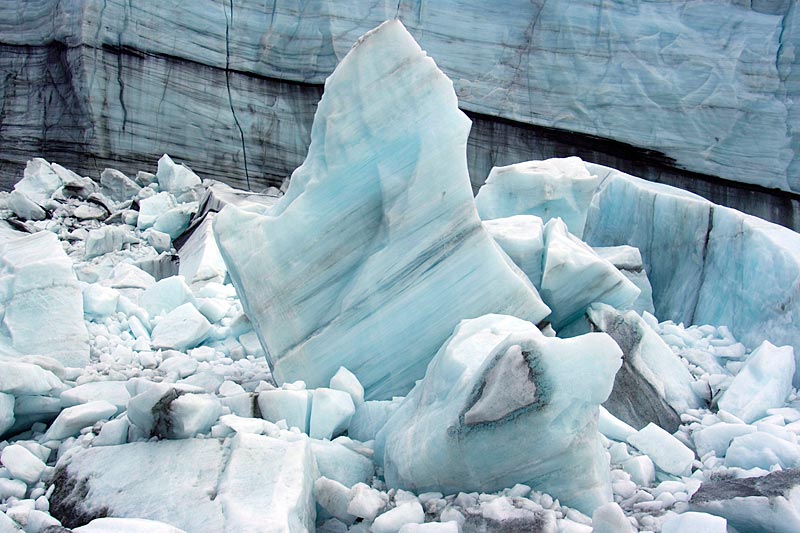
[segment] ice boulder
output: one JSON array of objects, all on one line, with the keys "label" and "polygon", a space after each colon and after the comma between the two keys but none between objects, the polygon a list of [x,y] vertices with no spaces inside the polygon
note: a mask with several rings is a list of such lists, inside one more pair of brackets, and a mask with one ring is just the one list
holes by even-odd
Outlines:
[{"label": "ice boulder", "polygon": [[214,395],[202,393],[202,389],[185,385],[173,385],[158,383],[152,384],[131,398],[128,404],[128,417],[130,421],[146,439],[152,436],[169,439],[184,439],[207,433],[222,413],[222,404]]},{"label": "ice boulder", "polygon": [[160,319],[153,329],[152,334],[152,347],[159,348],[185,350],[198,346],[208,335],[211,329],[211,325],[208,321],[195,307],[192,303],[186,303],[176,308]]},{"label": "ice boulder", "polygon": [[95,519],[85,525],[71,530],[75,533],[185,533],[184,531],[165,523],[156,521],[137,518],[121,518],[106,517]]},{"label": "ice boulder", "polygon": [[9,335],[13,349],[22,354],[47,355],[68,366],[85,366],[89,361],[89,336],[84,322],[83,297],[70,261],[55,234],[48,231],[38,233],[0,243],[0,305],[4,309],[3,324]]},{"label": "ice boulder", "polygon": [[718,405],[720,409],[727,411],[748,424],[767,415],[767,409],[782,407],[792,391],[792,380],[795,373],[795,356],[792,346],[776,347],[768,341],[764,341],[748,358],[744,366],[735,377],[726,391],[719,400]]},{"label": "ice boulder", "polygon": [[662,528],[662,533],[681,533],[692,532],[715,533],[728,533],[727,521],[721,517],[706,513],[689,512],[678,515],[665,521]]},{"label": "ice boulder", "polygon": [[100,178],[100,182],[107,195],[113,200],[117,202],[122,202],[130,199],[136,196],[142,187],[118,170],[110,168],[107,168],[102,171]]},{"label": "ice boulder", "polygon": [[100,420],[107,419],[117,413],[117,407],[109,402],[102,400],[96,400],[69,407],[61,411],[53,423],[48,429],[43,438],[44,441],[53,440],[61,440],[71,436],[76,436],[83,428],[91,426]]},{"label": "ice boulder", "polygon": [[633,303],[639,296],[640,290],[610,263],[599,256],[586,244],[567,231],[566,225],[559,219],[552,219],[544,227],[544,241],[545,249],[540,293],[543,299],[552,310],[549,320],[557,331],[582,317],[587,307],[594,302],[606,303],[616,308],[623,308]]},{"label": "ice boulder", "polygon": [[559,498],[564,503],[587,513],[611,500],[608,459],[597,429],[598,407],[610,394],[615,374],[621,364],[621,350],[607,334],[593,333],[569,339],[545,337],[533,324],[514,317],[490,315],[462,322],[429,365],[427,373],[380,430],[376,440],[376,456],[383,464],[387,486],[423,492],[496,491],[520,482]]},{"label": "ice boulder", "polygon": [[317,472],[307,439],[288,442],[260,435],[241,434],[223,441],[216,439],[192,439],[145,442],[89,448],[76,447],[59,459],[53,481],[55,489],[50,499],[51,514],[60,518],[64,526],[72,528],[84,525],[99,517],[140,518],[159,521],[187,531],[217,531],[221,532],[262,531],[302,532],[313,529],[315,518],[313,487]]},{"label": "ice boulder", "polygon": [[475,201],[480,217],[484,220],[509,217],[516,215],[536,215],[546,222],[553,218],[562,218],[570,232],[578,237],[582,236],[588,209],[595,190],[600,180],[598,176],[590,174],[582,160],[575,156],[564,158],[554,158],[541,161],[530,161],[492,169],[485,183],[478,192]]},{"label": "ice boulder", "polygon": [[45,159],[39,158],[35,158],[28,161],[24,171],[23,178],[14,184],[14,191],[23,194],[32,201],[37,204],[42,205],[48,201],[56,190],[62,186],[63,182],[59,175]]},{"label": "ice boulder", "polygon": [[645,454],[649,456],[658,468],[664,472],[678,476],[689,476],[695,457],[695,453],[675,437],[656,424],[650,423],[636,433],[628,437],[627,441]]},{"label": "ice boulder", "polygon": [[85,259],[89,259],[123,249],[126,244],[138,243],[139,240],[130,228],[123,226],[110,226],[110,225],[91,230],[85,242]]},{"label": "ice boulder", "polygon": [[587,311],[588,319],[596,330],[608,333],[617,343],[623,351],[623,364],[615,379],[614,389],[604,406],[612,414],[638,429],[652,422],[671,432],[675,432],[680,424],[679,414],[691,408],[698,408],[703,404],[692,388],[694,378],[681,360],[649,325],[634,311],[620,312],[608,305],[594,304]]},{"label": "ice boulder", "polygon": [[777,533],[792,533],[800,531],[800,468],[773,472],[761,477],[750,477],[739,479],[726,479],[704,482],[691,498],[690,505],[691,510],[712,514],[725,518],[729,526],[742,533],[755,533],[765,531]]},{"label": "ice boulder", "polygon": [[175,163],[166,153],[158,160],[158,168],[156,176],[158,181],[159,186],[162,191],[167,191],[177,196],[188,191],[201,184],[201,180],[196,174],[183,164],[179,165]]},{"label": "ice boulder", "polygon": [[451,82],[424,53],[399,21],[392,19],[362,37],[328,79],[316,113],[308,155],[303,165],[294,172],[287,192],[267,215],[227,206],[214,218],[214,229],[223,258],[246,311],[266,348],[278,383],[303,378],[311,388],[326,386],[340,366],[347,366],[359,379],[369,400],[407,393],[459,320],[494,312],[515,315],[538,324],[550,312],[528,280],[508,259],[482,227],[476,211],[467,170],[466,145],[470,122],[460,110]]}]

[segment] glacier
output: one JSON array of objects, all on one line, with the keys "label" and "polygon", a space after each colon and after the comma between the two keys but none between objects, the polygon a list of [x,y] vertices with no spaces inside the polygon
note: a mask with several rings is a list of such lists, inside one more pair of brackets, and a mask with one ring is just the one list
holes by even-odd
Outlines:
[{"label": "glacier", "polygon": [[286,194],[265,215],[227,206],[214,219],[214,231],[229,274],[271,360],[275,378],[280,382],[301,379],[314,388],[326,384],[343,363],[360,379],[368,399],[385,399],[408,392],[459,320],[493,312],[515,314],[538,324],[550,311],[523,273],[511,262],[482,227],[473,202],[466,166],[466,139],[470,121],[458,110],[452,85],[398,21],[389,21],[361,39],[328,80],[317,113],[307,160],[294,173]]},{"label": "glacier", "polygon": [[[15,349],[7,333],[0,361],[0,509],[0,532],[45,531],[67,526],[77,531],[319,530],[330,531],[538,531],[543,532],[723,530],[797,529],[796,473],[800,465],[800,400],[792,379],[796,368],[797,234],[670,187],[654,184],[603,166],[570,159],[577,173],[600,180],[592,194],[582,190],[578,210],[563,210],[546,223],[531,214],[482,221],[469,192],[467,122],[457,109],[452,86],[397,22],[387,23],[362,39],[328,83],[307,160],[292,182],[260,193],[234,189],[160,151],[155,173],[102,167],[82,176],[42,158],[31,160],[14,192],[0,194],[0,261],[4,266],[3,284],[24,299],[30,286],[70,295],[69,312],[54,316],[47,305],[21,322],[30,338],[41,342],[67,321],[78,329],[85,354],[77,359]],[[267,360],[276,359],[269,332],[289,323],[283,315],[266,322],[248,304],[262,295],[265,279],[294,296],[326,282],[325,270],[349,248],[367,242],[344,271],[346,290],[335,305],[371,300],[375,308],[349,307],[367,315],[389,306],[375,279],[414,263],[420,248],[449,244],[463,225],[481,246],[444,256],[412,290],[404,313],[381,319],[381,330],[358,337],[360,353],[333,351],[323,367],[307,366],[291,379],[279,379]],[[370,377],[349,364],[362,356],[384,365],[415,365],[418,380],[407,373],[404,390],[377,395]],[[533,313],[536,318],[491,314],[462,304],[469,297],[508,307],[510,295],[517,300],[507,314]],[[420,313],[416,303],[437,300],[449,283],[461,288],[441,314]],[[366,205],[379,224],[332,224],[351,207]],[[391,340],[392,360],[375,356],[385,330],[411,324]],[[248,284],[238,277],[242,263],[225,252],[255,256]],[[273,263],[293,257],[282,273],[256,262],[274,245]],[[583,241],[566,228],[572,212],[586,219]],[[368,80],[396,65],[385,57],[406,60],[383,85]],[[279,276],[299,266],[309,276],[281,286]],[[349,326],[324,330],[334,348]],[[308,306],[303,312],[336,314],[341,308]],[[377,59],[369,53],[399,42],[393,53]],[[433,323],[442,338],[418,341]],[[626,297],[606,305],[609,285]],[[284,218],[302,227],[264,227]],[[388,107],[399,115],[390,122],[379,120]],[[760,3],[750,9],[781,11],[780,6]],[[228,234],[216,241],[214,228],[228,225]],[[445,117],[431,126],[418,116]],[[524,168],[541,166],[526,154]],[[608,403],[619,393],[629,402]]]}]

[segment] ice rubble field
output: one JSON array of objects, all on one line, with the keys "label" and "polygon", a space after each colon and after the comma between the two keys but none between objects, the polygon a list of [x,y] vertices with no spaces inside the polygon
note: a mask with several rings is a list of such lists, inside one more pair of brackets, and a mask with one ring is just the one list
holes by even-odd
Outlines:
[{"label": "ice rubble field", "polygon": [[800,531],[800,400],[794,387],[798,338],[794,324],[800,266],[800,236],[685,193],[568,157],[496,168],[473,201],[466,166],[467,119],[458,111],[452,85],[398,22],[388,22],[363,37],[330,77],[316,116],[309,155],[286,189],[251,194],[199,176],[164,155],[155,174],[140,171],[134,178],[107,168],[96,181],[41,159],[31,159],[13,192],[0,194],[0,311],[0,532],[318,531],[429,532],[511,531],[620,533],[628,531],[699,532]]}]

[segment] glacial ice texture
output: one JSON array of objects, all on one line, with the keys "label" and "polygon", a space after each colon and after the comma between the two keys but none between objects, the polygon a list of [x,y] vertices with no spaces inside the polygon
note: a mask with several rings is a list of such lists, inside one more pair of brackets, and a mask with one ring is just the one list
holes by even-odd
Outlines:
[{"label": "glacial ice texture", "polygon": [[622,354],[614,341],[603,333],[593,333],[569,339],[547,338],[531,323],[510,316],[488,315],[461,323],[430,364],[423,380],[419,382],[377,435],[376,454],[383,463],[387,485],[421,492],[491,491],[521,483],[546,492],[590,515],[593,509],[611,501],[608,465],[597,431],[598,405],[608,398]]},{"label": "glacial ice texture", "polygon": [[269,353],[277,381],[303,380],[311,387],[325,386],[342,364],[352,371],[364,386],[367,398],[386,398],[408,392],[459,320],[493,312],[508,313],[537,323],[550,312],[524,274],[508,259],[481,225],[473,200],[466,167],[467,118],[458,109],[453,86],[398,21],[390,21],[362,37],[329,79],[316,116],[309,153],[303,165],[294,172],[287,194],[265,215],[228,206],[215,217],[214,228],[222,256],[249,317]]}]

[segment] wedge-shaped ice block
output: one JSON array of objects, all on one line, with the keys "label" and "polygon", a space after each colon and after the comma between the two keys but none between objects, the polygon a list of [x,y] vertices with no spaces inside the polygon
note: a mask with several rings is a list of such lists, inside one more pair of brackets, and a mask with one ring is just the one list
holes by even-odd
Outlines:
[{"label": "wedge-shaped ice block", "polygon": [[582,160],[575,156],[564,158],[554,158],[541,161],[531,161],[500,167],[493,167],[486,181],[479,191],[475,199],[480,217],[484,220],[509,217],[516,215],[535,215],[542,218],[544,222],[557,217],[562,219],[574,235],[582,237],[588,209],[594,192],[600,180],[598,176],[590,174]]},{"label": "wedge-shaped ice block", "polygon": [[694,378],[682,361],[661,338],[635,311],[620,312],[610,306],[602,304],[593,304],[587,311],[588,319],[597,330],[608,333],[623,350],[623,364],[615,379],[615,385],[610,397],[603,405],[610,413],[638,429],[652,422],[672,433],[680,426],[680,414],[688,409],[702,407],[702,402],[692,388]]},{"label": "wedge-shaped ice block", "polygon": [[359,378],[369,399],[405,394],[424,373],[427,364],[460,320],[498,311],[538,322],[550,313],[530,283],[508,259],[482,227],[475,208],[466,165],[466,144],[470,122],[459,110],[451,82],[422,51],[399,21],[389,21],[362,37],[326,82],[313,127],[311,145],[305,163],[294,172],[287,194],[265,215],[228,206],[215,217],[214,227],[220,250],[248,315],[269,353],[277,381],[304,380],[313,388],[326,386],[340,366],[346,366]]},{"label": "wedge-shaped ice block", "polygon": [[598,407],[608,396],[621,361],[621,350],[607,334],[592,333],[570,339],[546,338],[533,324],[510,316],[488,315],[461,323],[430,364],[424,379],[416,386],[376,436],[376,457],[383,461],[386,482],[390,487],[447,493],[463,491],[491,492],[522,483],[557,497],[564,503],[586,512],[611,501],[608,460],[598,434]]},{"label": "wedge-shaped ice block", "polygon": [[544,227],[544,253],[541,295],[553,311],[549,319],[556,331],[580,318],[588,306],[595,302],[602,302],[618,308],[625,308],[637,299],[641,291],[610,263],[599,256],[587,245],[568,231],[566,225],[559,219],[552,219]]}]

